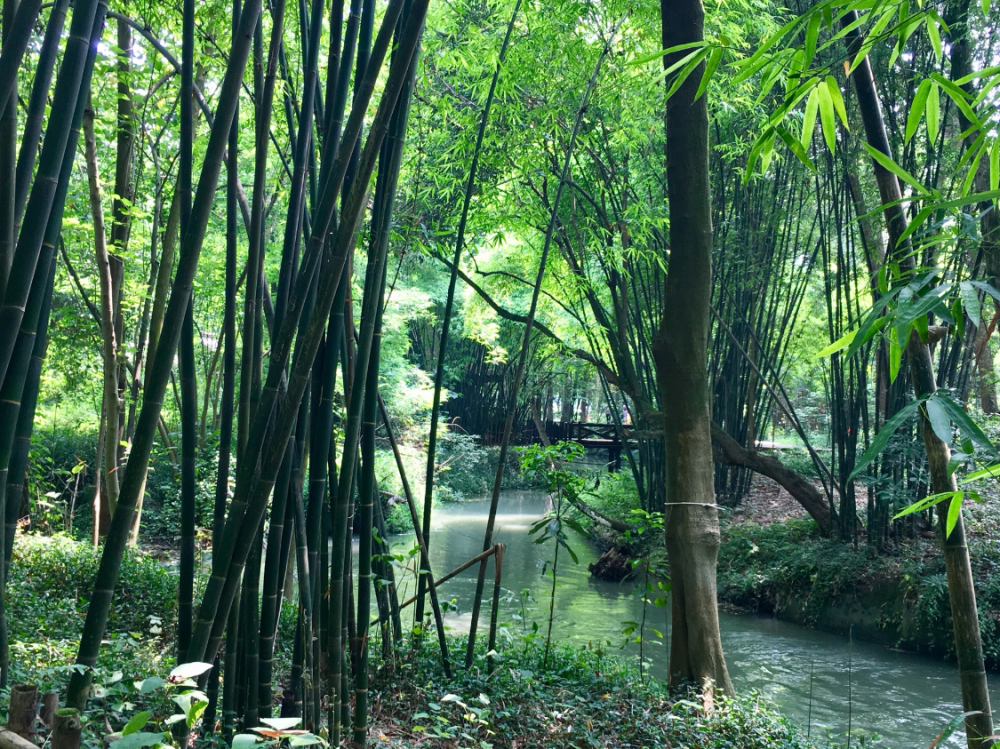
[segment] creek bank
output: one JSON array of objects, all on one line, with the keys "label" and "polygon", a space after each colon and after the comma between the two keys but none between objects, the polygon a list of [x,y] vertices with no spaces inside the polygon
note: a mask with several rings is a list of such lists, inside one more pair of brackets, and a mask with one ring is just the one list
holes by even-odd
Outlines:
[{"label": "creek bank", "polygon": [[[863,544],[859,547],[820,537],[813,521],[796,518],[765,525],[749,522],[732,522],[723,524],[718,567],[718,596],[720,603],[732,611],[770,615],[792,623],[907,651],[951,659],[954,655],[952,620],[943,559],[937,541],[920,537],[898,543],[890,550],[879,553]],[[981,633],[987,666],[992,671],[1000,671],[1000,544],[989,538],[974,535],[968,540],[975,574]],[[591,571],[605,580],[604,571],[620,572],[620,558],[633,559],[648,552],[662,553],[662,546],[645,539],[642,545],[604,529],[593,529],[594,543],[605,553]]]}]

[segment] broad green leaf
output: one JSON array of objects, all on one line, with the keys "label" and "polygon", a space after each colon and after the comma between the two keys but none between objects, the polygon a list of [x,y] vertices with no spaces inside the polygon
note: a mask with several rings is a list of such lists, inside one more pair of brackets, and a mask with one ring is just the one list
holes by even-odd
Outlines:
[{"label": "broad green leaf", "polygon": [[979,327],[981,323],[980,306],[978,296],[973,286],[967,281],[959,282],[959,292],[965,310],[974,326]]},{"label": "broad green leaf", "polygon": [[927,192],[923,185],[892,159],[888,156],[864,142],[864,146],[875,161],[884,168],[894,174],[919,192],[925,194]]},{"label": "broad green leaf", "polygon": [[927,79],[923,79],[918,87],[913,99],[909,112],[905,129],[905,140],[907,143],[911,140],[917,129],[924,113],[929,91],[934,82]]},{"label": "broad green leaf", "polygon": [[289,717],[291,718],[261,718],[260,722],[275,730],[282,731],[292,729],[299,725],[301,722],[301,718]]},{"label": "broad green leaf", "polygon": [[930,41],[935,54],[936,59],[940,61],[942,54],[942,45],[939,30],[936,22],[929,13],[925,18],[925,23]]},{"label": "broad green leaf", "polygon": [[305,746],[309,746],[323,743],[323,740],[314,734],[309,733],[309,734],[296,735],[291,737],[288,741],[290,746],[294,747]]},{"label": "broad green leaf", "polygon": [[940,113],[940,104],[939,89],[937,85],[932,82],[928,93],[926,107],[926,118],[928,134],[932,142],[936,141],[939,129]]},{"label": "broad green leaf", "polygon": [[110,749],[142,749],[160,744],[165,743],[165,737],[163,733],[141,732],[134,732],[115,741],[110,744]]},{"label": "broad green leaf", "polygon": [[951,422],[948,414],[943,405],[934,398],[931,398],[926,401],[925,406],[927,417],[935,434],[946,444],[950,444],[952,436],[951,431]]},{"label": "broad green leaf", "polygon": [[712,77],[719,66],[722,56],[723,51],[722,47],[716,47],[711,53],[708,58],[706,67],[695,98],[696,100],[702,96],[707,89]]},{"label": "broad green leaf", "polygon": [[1000,459],[1000,453],[979,427],[957,402],[944,390],[940,390],[931,397],[943,406],[952,421],[963,435],[972,440],[976,447],[994,459]]},{"label": "broad green leaf", "polygon": [[986,478],[1000,478],[1000,464],[994,464],[966,475],[958,484],[965,485]]},{"label": "broad green leaf", "polygon": [[139,692],[145,694],[151,692],[167,684],[167,681],[157,676],[152,676],[142,681],[138,686]]},{"label": "broad green leaf", "polygon": [[871,442],[870,446],[860,458],[848,480],[853,482],[884,449],[897,429],[912,418],[924,399],[921,398],[908,403],[889,419],[885,423]]},{"label": "broad green leaf", "polygon": [[675,46],[655,52],[639,56],[629,61],[628,65],[633,66],[641,65],[646,63],[677,52],[695,48],[700,48],[711,42],[705,40],[700,41],[691,42]]},{"label": "broad green leaf", "polygon": [[806,152],[803,146],[792,134],[782,127],[778,127],[777,132],[787,146],[798,159],[813,172],[816,172],[816,168]]},{"label": "broad green leaf", "polygon": [[212,668],[212,663],[196,662],[191,662],[178,665],[171,671],[170,676],[172,679],[179,680],[198,677]]},{"label": "broad green leaf", "polygon": [[132,716],[132,717],[122,730],[122,735],[127,736],[137,732],[146,725],[149,720],[151,713],[148,711],[141,711]]},{"label": "broad green leaf", "polygon": [[852,342],[859,330],[852,330],[836,341],[821,350],[816,354],[816,358],[822,358],[833,354],[849,346]]},{"label": "broad green leaf", "polygon": [[902,347],[899,340],[899,328],[893,328],[890,331],[889,344],[890,382],[895,382],[901,367],[902,355]]},{"label": "broad green leaf", "polygon": [[938,73],[934,72],[929,75],[939,86],[941,86],[958,107],[965,115],[969,122],[979,128],[984,126],[970,105],[966,94],[961,88]]},{"label": "broad green leaf", "polygon": [[825,80],[834,107],[845,129],[849,132],[849,127],[845,105],[841,91],[838,82],[832,75],[828,75]]},{"label": "broad green leaf", "polygon": [[904,508],[893,516],[894,520],[914,513],[923,511],[944,501],[949,501],[953,498],[955,494],[961,494],[961,492],[949,491],[928,495],[922,499]]},{"label": "broad green leaf", "polygon": [[964,492],[956,491],[953,495],[950,501],[946,522],[946,537],[950,537],[959,519],[964,497]]},{"label": "broad green leaf", "polygon": [[694,55],[681,71],[677,74],[670,89],[667,91],[666,98],[668,99],[675,94],[702,61],[708,54],[708,49],[702,49],[695,52]]},{"label": "broad green leaf", "polygon": [[818,91],[814,88],[809,94],[804,112],[800,141],[803,148],[808,149],[811,144],[815,126],[818,109]]},{"label": "broad green leaf", "polygon": [[814,12],[810,17],[807,26],[805,35],[804,58],[803,68],[808,68],[812,61],[815,54],[821,20],[821,15]]},{"label": "broad green leaf", "polygon": [[258,743],[259,737],[249,734],[238,734],[233,737],[231,745],[231,749],[249,749]]},{"label": "broad green leaf", "polygon": [[831,153],[835,151],[836,143],[836,125],[832,98],[828,87],[820,85],[816,89],[819,93],[819,108],[821,124],[826,144]]}]

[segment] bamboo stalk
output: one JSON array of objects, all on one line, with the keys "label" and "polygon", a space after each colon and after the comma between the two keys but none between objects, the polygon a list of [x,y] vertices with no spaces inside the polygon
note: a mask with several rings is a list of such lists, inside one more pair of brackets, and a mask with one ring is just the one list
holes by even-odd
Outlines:
[{"label": "bamboo stalk", "polygon": [[[480,154],[499,77],[522,0],[517,0],[506,30],[494,71],[489,91],[481,115],[474,149],[469,169],[457,233],[455,252],[453,257],[438,349],[438,357],[435,373],[431,415],[428,439],[422,531],[425,544],[429,543],[436,467],[435,460],[436,456],[437,434],[448,342],[458,275],[469,211],[474,190]],[[422,621],[425,584],[430,578],[429,568],[425,568],[418,582],[418,602],[416,616],[418,621]],[[422,562],[428,561],[426,555],[422,555]]]},{"label": "bamboo stalk", "polygon": [[240,22],[240,33],[235,37],[220,94],[214,123],[206,150],[189,229],[183,237],[181,254],[156,353],[152,366],[129,460],[122,477],[118,511],[113,520],[104,549],[76,661],[86,668],[73,674],[68,691],[68,705],[82,707],[86,703],[93,668],[104,632],[111,601],[138,496],[143,489],[149,456],[181,329],[221,167],[222,158],[236,106],[253,30],[260,11],[260,0],[246,0]]}]

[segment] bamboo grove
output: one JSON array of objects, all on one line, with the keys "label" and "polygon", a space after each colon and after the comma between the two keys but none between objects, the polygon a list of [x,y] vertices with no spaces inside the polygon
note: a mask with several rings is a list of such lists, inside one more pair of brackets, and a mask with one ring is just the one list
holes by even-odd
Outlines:
[{"label": "bamboo grove", "polygon": [[[937,498],[961,671],[971,746],[992,733],[969,560],[956,501],[956,460],[968,474],[1000,457],[959,404],[986,415],[999,411],[993,367],[998,238],[996,16],[966,0],[910,6],[905,0],[776,5],[762,0],[710,3],[463,2],[445,9],[423,0],[140,2],[10,0],[3,5],[0,103],[0,544],[8,564],[27,508],[38,413],[61,381],[96,394],[97,446],[71,473],[86,476],[93,543],[103,549],[64,702],[85,711],[126,551],[140,539],[152,482],[176,484],[178,568],[175,662],[209,664],[199,678],[208,698],[197,731],[232,737],[281,711],[337,745],[369,740],[369,651],[377,641],[389,657],[406,643],[439,651],[444,670],[476,668],[496,651],[504,549],[492,535],[512,450],[524,430],[572,419],[573,401],[585,391],[605,403],[645,512],[665,512],[674,584],[692,592],[685,616],[705,630],[671,649],[671,679],[712,678],[721,691],[732,691],[718,636],[714,581],[719,506],[738,506],[758,475],[780,483],[827,535],[882,550],[932,524]],[[490,502],[482,553],[467,563],[477,574],[469,636],[456,653],[430,558],[444,444],[464,429],[500,450],[487,471]],[[392,558],[384,494],[396,484],[416,541],[410,568]],[[678,425],[697,421],[702,472],[678,473]],[[777,429],[801,438],[806,458],[796,466],[757,450]],[[0,681],[7,681],[6,564],[0,564]],[[670,150],[707,154],[704,175],[671,165]],[[282,609],[295,609],[294,642],[279,642]],[[397,577],[414,573],[414,599],[401,602]],[[684,379],[679,362],[697,362],[705,382]],[[277,668],[280,647],[293,649],[290,674]],[[692,14],[695,39],[670,24]],[[406,460],[407,441],[418,443],[419,471]],[[180,721],[171,729],[182,746],[192,726]],[[211,548],[210,569],[198,569],[202,548]],[[691,653],[717,650],[709,667]],[[698,260],[690,284],[677,274]]]}]

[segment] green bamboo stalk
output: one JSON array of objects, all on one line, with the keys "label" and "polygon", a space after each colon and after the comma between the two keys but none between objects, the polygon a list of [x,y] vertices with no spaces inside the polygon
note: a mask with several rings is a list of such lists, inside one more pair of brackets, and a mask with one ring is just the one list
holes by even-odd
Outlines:
[{"label": "green bamboo stalk", "polygon": [[[518,396],[530,348],[530,340],[539,296],[544,278],[548,253],[558,218],[558,212],[580,126],[592,92],[596,84],[602,64],[609,53],[611,44],[625,18],[614,27],[608,38],[597,61],[576,115],[563,163],[558,186],[553,201],[524,331],[519,359],[507,404],[506,418],[498,456],[498,463],[492,491],[490,508],[484,538],[484,552],[492,547],[496,516],[517,405]],[[466,668],[471,668],[473,662],[477,627],[485,581],[486,559],[480,565],[473,605],[465,662]]]},{"label": "green bamboo stalk", "polygon": [[[40,254],[38,272],[33,282],[19,333],[7,375],[0,389],[0,493],[0,528],[4,529],[0,542],[6,542],[6,515],[10,513],[12,503],[15,516],[21,497],[16,497],[17,503],[10,502],[4,495],[7,484],[9,463],[14,443],[16,426],[21,406],[21,399],[35,346],[37,324],[43,308],[47,305],[46,295],[50,290],[49,278],[51,274],[53,253],[51,247],[46,247]],[[6,609],[6,564],[0,561],[0,688],[8,686],[9,666]],[[6,549],[1,549],[0,560],[6,559]]]},{"label": "green bamboo stalk", "polygon": [[246,290],[243,313],[243,340],[237,433],[237,471],[244,460],[252,414],[252,377],[248,374],[254,371],[254,350],[261,348],[256,337],[255,325],[259,312],[256,299],[260,288],[260,269],[263,257],[263,234],[266,209],[264,194],[266,180],[270,125],[284,17],[285,0],[275,0],[271,7],[272,29],[266,72],[257,97],[254,176],[251,204],[251,220],[248,232],[248,248]]},{"label": "green bamboo stalk", "polygon": [[[499,77],[520,5],[521,0],[517,0],[503,40],[486,101],[481,115],[474,149],[468,175],[456,240],[456,247],[451,271],[443,316],[438,358],[435,374],[431,416],[428,440],[422,532],[425,544],[429,543],[436,464],[437,435],[448,340],[453,312],[458,270],[460,266],[466,227],[484,137]],[[418,598],[416,608],[416,618],[419,623],[423,620],[425,590],[430,574],[429,568],[422,567],[418,583]],[[426,555],[422,555],[422,566],[428,562]]]},{"label": "green bamboo stalk", "polygon": [[[0,299],[4,292],[12,261],[16,234],[14,197],[16,188],[17,116],[16,103],[8,102],[0,111]],[[17,0],[4,0],[2,16],[3,38],[5,42],[10,39],[13,22],[18,4]],[[15,77],[14,90],[18,86]]]},{"label": "green bamboo stalk", "polygon": [[182,249],[154,360],[152,364],[130,456],[122,477],[118,508],[109,530],[89,607],[76,662],[85,667],[71,678],[67,696],[67,704],[83,707],[87,700],[92,672],[99,650],[136,503],[143,487],[151,449],[196,269],[219,176],[223,154],[235,111],[254,27],[260,12],[260,0],[246,0],[240,21],[240,32],[234,39],[210,137],[208,142],[189,227],[182,240]]},{"label": "green bamboo stalk", "polygon": [[271,504],[271,517],[269,525],[260,614],[259,641],[259,669],[258,700],[262,717],[271,718],[273,654],[280,598],[279,586],[284,575],[284,568],[279,564],[285,532],[295,442],[293,438],[288,441],[283,462],[279,472]]},{"label": "green bamboo stalk", "polygon": [[26,202],[42,131],[48,95],[59,47],[59,43],[65,18],[69,0],[56,0],[51,9],[44,37],[34,69],[35,73],[26,113],[16,169],[15,206],[15,234],[20,225]]},{"label": "green bamboo stalk", "polygon": [[179,349],[179,360],[181,393],[181,445],[180,546],[178,600],[178,663],[187,662],[187,650],[192,630],[195,562],[196,486],[197,416],[197,387],[195,369],[193,307],[193,300],[189,299],[184,319]]},{"label": "green bamboo stalk", "polygon": [[4,543],[4,564],[9,565],[16,533],[18,509],[22,498],[31,443],[31,438],[41,378],[42,367],[48,343],[48,325],[55,271],[55,262],[49,277],[49,290],[38,322],[36,335],[17,420],[14,445],[10,461],[6,490],[7,503],[6,514],[6,528]]},{"label": "green bamboo stalk", "polygon": [[2,52],[0,50],[0,106],[5,108],[16,90],[17,73],[33,33],[33,28],[42,4],[40,0],[21,0],[9,24],[5,17]]},{"label": "green bamboo stalk", "polygon": [[379,393],[379,408],[393,454],[409,510],[416,539],[421,556],[421,569],[426,571],[427,581],[442,659],[442,665],[447,677],[451,679],[450,661],[442,613],[437,592],[437,588],[430,565],[428,552],[422,531],[418,513],[389,415],[381,395]]},{"label": "green bamboo stalk", "polygon": [[[5,376],[21,321],[59,183],[59,178],[77,107],[78,97],[86,95],[81,92],[94,19],[98,11],[99,0],[82,0],[75,11],[69,37],[66,44],[53,98],[63,104],[52,113],[46,132],[38,168],[26,209],[26,217],[19,234],[6,290],[0,312],[0,378]],[[0,82],[4,69],[4,57],[13,62],[13,56],[0,55]],[[11,82],[22,55],[17,55]],[[26,1],[21,7],[22,12],[29,6]],[[6,97],[0,95],[1,103],[5,105]]]},{"label": "green bamboo stalk", "polygon": [[[288,325],[297,319],[320,252],[325,243],[337,195],[346,167],[342,152],[322,191],[320,219],[314,222],[300,277],[278,336],[273,340],[268,387],[264,388],[248,445],[248,460],[255,466],[255,456],[263,456],[260,473],[251,490],[252,466],[238,467],[237,486],[226,528],[227,545],[221,552],[208,584],[195,631],[196,653],[215,652],[221,638],[221,628],[216,620],[216,612],[229,610],[235,590],[227,579],[238,575],[246,557],[246,532],[240,530],[248,518],[252,523],[261,516],[276,473],[278,461],[273,451],[263,452],[264,432],[277,396],[276,384],[287,359],[292,336]],[[366,144],[361,178],[352,188],[338,233],[337,250],[321,276],[314,309],[304,336],[300,335],[286,393],[278,410],[269,444],[275,444],[289,435],[323,334],[347,255],[354,243],[374,162],[406,73],[392,65]],[[363,94],[356,101],[345,132],[345,141],[352,142],[356,137],[380,67],[381,59],[366,72]],[[383,58],[399,10],[395,0],[387,9],[377,45]],[[421,10],[418,21],[410,23],[400,43],[402,48],[414,49],[426,9],[425,0],[420,0]],[[224,564],[231,563],[232,575]]]}]

